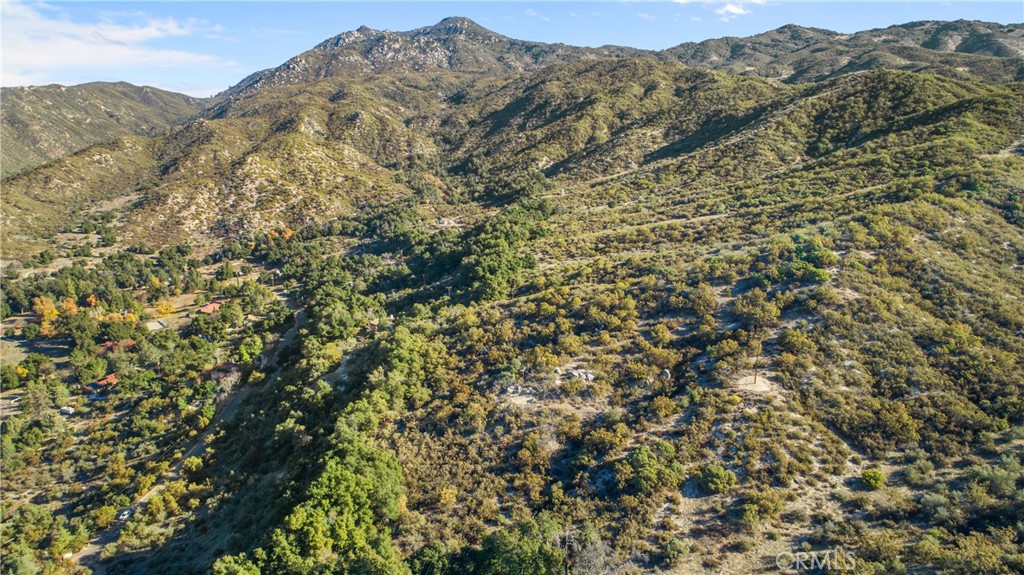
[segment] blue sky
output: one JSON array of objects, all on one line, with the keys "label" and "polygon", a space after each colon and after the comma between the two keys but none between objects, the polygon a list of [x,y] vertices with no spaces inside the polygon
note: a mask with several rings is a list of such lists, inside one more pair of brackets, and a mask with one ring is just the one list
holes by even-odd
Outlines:
[{"label": "blue sky", "polygon": [[653,2],[632,1],[494,2],[34,2],[2,0],[2,84],[6,86],[122,80],[202,96],[212,95],[257,70],[272,67],[334,35],[365,25],[379,29],[406,30],[432,24],[447,16],[466,16],[495,31],[515,38],[589,46],[615,44],[654,49],[721,36],[748,36],[790,23],[850,32],[918,20],[960,18],[1019,24],[1024,18],[1024,4],[1019,0],[994,2],[950,1],[801,2],[782,0],[693,0]]}]

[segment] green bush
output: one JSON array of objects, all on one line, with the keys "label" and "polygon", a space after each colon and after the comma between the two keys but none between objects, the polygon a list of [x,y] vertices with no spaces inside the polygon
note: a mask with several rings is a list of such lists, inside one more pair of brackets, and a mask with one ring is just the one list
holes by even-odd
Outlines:
[{"label": "green bush", "polygon": [[672,567],[679,566],[684,558],[691,552],[690,548],[683,542],[676,538],[672,538],[667,541],[664,550],[664,555],[667,566]]},{"label": "green bush", "polygon": [[872,491],[878,490],[885,486],[886,481],[886,477],[882,471],[875,468],[864,470],[861,476],[861,482],[866,488]]},{"label": "green bush", "polygon": [[715,494],[722,493],[728,490],[737,484],[738,480],[736,475],[733,471],[724,469],[721,465],[707,465],[702,468],[698,482],[701,488],[705,491]]}]

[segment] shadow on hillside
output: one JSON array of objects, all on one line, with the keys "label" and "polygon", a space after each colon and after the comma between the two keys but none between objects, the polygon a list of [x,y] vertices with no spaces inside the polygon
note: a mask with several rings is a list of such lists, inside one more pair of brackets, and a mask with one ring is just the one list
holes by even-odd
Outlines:
[{"label": "shadow on hillside", "polygon": [[[113,575],[126,574],[172,573],[183,575],[208,573],[213,562],[220,556],[238,554],[266,544],[265,536],[281,523],[313,478],[317,476],[319,464],[304,460],[305,455],[318,450],[282,445],[274,426],[280,414],[272,414],[279,401],[277,388],[283,384],[279,381],[251,393],[231,420],[224,421],[207,448],[217,454],[216,460],[197,477],[188,477],[193,482],[211,481],[213,493],[194,514],[174,522],[176,532],[158,547],[118,555],[119,560],[107,565],[106,572]],[[296,470],[291,476],[286,470]]]},{"label": "shadow on hillside", "polygon": [[770,106],[760,106],[741,116],[732,116],[708,119],[698,128],[679,139],[658,149],[652,151],[644,156],[644,163],[649,163],[668,158],[692,153],[704,148],[725,144],[727,137],[735,135],[764,118],[767,113],[771,111]]}]

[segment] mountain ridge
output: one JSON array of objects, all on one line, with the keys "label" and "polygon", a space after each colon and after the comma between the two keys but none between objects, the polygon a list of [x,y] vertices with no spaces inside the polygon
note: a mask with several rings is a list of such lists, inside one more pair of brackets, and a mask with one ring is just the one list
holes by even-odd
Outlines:
[{"label": "mountain ridge", "polygon": [[[845,34],[827,30],[790,25],[744,38],[728,37],[681,44],[663,51],[664,55],[691,65],[703,65],[738,73],[779,78],[789,82],[816,81],[851,71],[887,67],[962,77],[972,74],[994,81],[1018,81],[1024,78],[1024,25],[1011,25],[961,20],[957,21],[919,21]],[[888,58],[871,60],[880,53]],[[997,64],[989,58],[999,59]]]},{"label": "mountain ridge", "polygon": [[349,73],[373,73],[401,71],[422,72],[428,70],[446,69],[473,74],[489,74],[530,70],[550,63],[581,58],[635,56],[649,53],[640,49],[612,46],[589,48],[514,39],[489,30],[464,17],[448,17],[433,25],[402,32],[375,30],[366,26],[331,37],[279,66],[255,72],[219,95],[230,98],[256,87],[322,80]]},{"label": "mountain ridge", "polygon": [[[872,69],[889,66],[963,76],[963,69],[1000,81],[1024,80],[1024,25],[1005,25],[973,21],[919,21],[849,34],[791,24],[744,38],[727,37],[680,44],[663,50],[648,50],[610,45],[594,48],[511,39],[463,17],[448,17],[433,25],[402,32],[362,27],[330,38],[279,66],[255,72],[221,94],[230,98],[256,86],[323,80],[344,73],[367,73],[402,70],[421,72],[428,69],[448,69],[479,74],[529,70],[558,61],[593,58],[651,57],[666,60],[677,60],[687,64],[796,81],[813,81],[852,71],[846,64],[857,58],[856,69]],[[928,52],[903,54],[906,64],[864,59],[875,50],[890,51],[898,47],[923,49]],[[959,53],[962,66],[945,66],[930,53]],[[843,62],[815,66],[806,51],[828,51],[829,59]],[[985,57],[1022,59],[999,66],[974,60]],[[965,35],[952,51],[944,50],[951,33]],[[902,39],[886,39],[893,34],[902,35]],[[499,59],[494,52],[507,56]]]},{"label": "mountain ridge", "polygon": [[0,123],[4,143],[1,161],[5,178],[102,142],[129,135],[153,135],[203,110],[215,100],[193,97],[148,86],[138,86],[124,82],[92,82],[73,86],[54,85],[0,88]]},{"label": "mountain ridge", "polygon": [[370,29],[367,25],[329,38],[278,66],[253,73],[212,99],[200,99],[125,83],[108,83],[3,89],[3,178],[90,146],[130,134],[147,136],[197,114],[216,114],[219,100],[233,101],[259,88],[333,80],[354,74],[448,71],[463,78],[448,83],[449,95],[479,77],[526,72],[555,63],[597,59],[646,57],[739,74],[772,78],[791,83],[817,81],[856,71],[875,69],[899,69],[999,82],[1024,80],[1024,26],[970,21],[918,21],[849,34],[791,24],[744,38],[728,37],[685,43],[659,51],[607,45],[594,48],[513,39],[490,30],[465,17],[452,16],[430,25],[403,32]]}]

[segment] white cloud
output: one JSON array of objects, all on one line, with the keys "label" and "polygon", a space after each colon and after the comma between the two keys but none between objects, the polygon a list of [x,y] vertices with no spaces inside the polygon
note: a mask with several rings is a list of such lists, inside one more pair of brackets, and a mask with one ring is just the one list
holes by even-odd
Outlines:
[{"label": "white cloud", "polygon": [[719,8],[715,9],[715,14],[719,15],[723,21],[727,22],[739,16],[749,14],[751,12],[741,4],[737,3],[727,3]]},{"label": "white cloud", "polygon": [[543,21],[550,21],[550,17],[545,16],[539,13],[535,9],[530,8],[524,11],[524,15],[531,18],[535,18],[539,19]]},{"label": "white cloud", "polygon": [[768,0],[671,0],[675,3],[680,4],[699,4],[705,6],[707,9],[714,5],[721,5],[714,9],[714,13],[719,16],[722,21],[728,22],[740,16],[753,13],[747,6],[752,5],[760,5],[765,4]]},{"label": "white cloud", "polygon": [[731,0],[733,1],[725,0],[672,0],[673,3],[680,4],[733,4],[737,5],[746,4],[763,4],[767,3],[767,0]]},{"label": "white cloud", "polygon": [[162,39],[218,35],[223,28],[195,19],[156,18],[138,13],[128,15],[132,23],[122,23],[124,15],[115,20],[109,13],[96,22],[75,22],[68,14],[52,6],[5,1],[0,4],[2,19],[2,46],[3,56],[1,81],[4,86],[73,82],[86,76],[106,77],[120,69],[135,67],[164,68],[203,66],[231,67],[237,64],[211,55],[152,46],[151,42]]},{"label": "white cloud", "polygon": [[652,15],[648,13],[640,12],[641,13],[637,13],[637,16],[642,19],[650,21],[653,21],[657,19],[656,16]]}]

